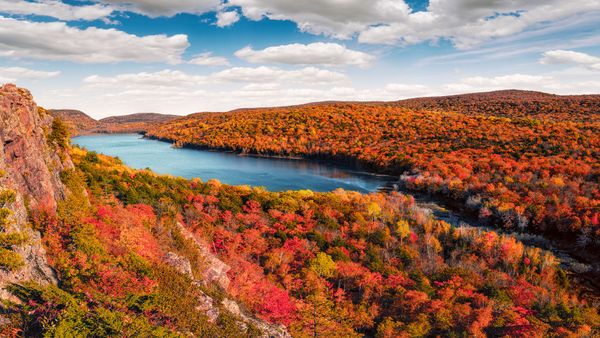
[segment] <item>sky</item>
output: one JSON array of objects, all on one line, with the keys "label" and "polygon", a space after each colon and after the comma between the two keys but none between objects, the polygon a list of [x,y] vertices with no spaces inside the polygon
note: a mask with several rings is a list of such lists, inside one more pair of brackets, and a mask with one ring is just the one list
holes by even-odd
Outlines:
[{"label": "sky", "polygon": [[558,94],[600,94],[600,0],[235,0],[0,0],[0,83],[13,83],[31,90],[38,104],[49,109],[79,109],[95,118],[144,112],[154,112],[184,115],[204,111],[225,111],[238,108],[287,105],[326,100],[395,100],[413,97],[445,95],[504,89],[526,89]]}]

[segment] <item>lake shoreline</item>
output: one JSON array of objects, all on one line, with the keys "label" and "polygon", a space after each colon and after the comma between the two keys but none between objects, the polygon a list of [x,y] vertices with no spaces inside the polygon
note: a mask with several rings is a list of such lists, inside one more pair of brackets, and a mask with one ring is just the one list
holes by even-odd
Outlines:
[{"label": "lake shoreline", "polygon": [[[431,210],[434,214],[436,208],[448,209],[460,219],[470,226],[515,236],[525,244],[553,252],[561,262],[561,264],[572,276],[576,278],[573,282],[580,285],[585,298],[600,303],[600,254],[592,254],[598,251],[597,248],[590,247],[587,251],[573,249],[576,245],[576,240],[556,235],[552,236],[533,232],[527,233],[521,233],[504,229],[500,226],[494,226],[494,221],[484,222],[478,219],[475,211],[467,208],[463,202],[441,194],[431,194],[406,188],[399,176],[365,171],[367,175],[380,175],[384,177],[397,177],[396,181],[391,181],[379,189],[380,192],[397,191],[414,197],[419,206]],[[230,153],[243,157],[252,157],[312,161],[317,161],[321,163],[337,166],[341,165],[356,169],[359,168],[365,170],[365,165],[354,159],[341,159],[341,164],[339,158],[328,156],[288,156],[250,153],[228,148],[214,148],[189,144],[177,145],[173,140],[149,136],[144,133],[143,138],[169,143],[177,148]],[[583,268],[579,264],[590,267],[591,271],[583,272],[577,272],[575,267]]]}]

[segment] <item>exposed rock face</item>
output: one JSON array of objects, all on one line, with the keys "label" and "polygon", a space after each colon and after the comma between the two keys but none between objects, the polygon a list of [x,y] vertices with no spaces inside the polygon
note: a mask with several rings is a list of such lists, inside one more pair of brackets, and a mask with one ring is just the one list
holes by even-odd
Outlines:
[{"label": "exposed rock face", "polygon": [[231,300],[226,298],[221,302],[225,309],[242,320],[237,324],[240,325],[252,324],[257,328],[263,333],[262,338],[287,338],[292,336],[287,332],[284,326],[280,325],[269,324],[261,320],[250,317],[242,311],[237,303]]},{"label": "exposed rock face", "polygon": [[178,228],[183,236],[194,241],[196,244],[205,262],[206,267],[203,273],[203,280],[208,283],[217,283],[223,290],[227,290],[230,283],[230,280],[227,273],[231,268],[225,263],[216,257],[210,250],[207,244],[202,242],[197,238],[180,223],[177,223]]},{"label": "exposed rock face", "polygon": [[[197,309],[206,313],[209,319],[214,322],[218,318],[220,311],[224,310],[231,313],[238,319],[237,323],[240,327],[245,328],[249,325],[252,325],[260,330],[263,338],[286,338],[291,337],[284,326],[269,323],[245,313],[235,301],[225,298],[218,307],[215,301],[209,296],[202,293],[198,300]],[[184,237],[195,242],[204,260],[206,266],[202,274],[202,279],[193,281],[199,288],[202,284],[211,283],[215,283],[225,291],[230,283],[227,273],[231,268],[217,257],[211,252],[208,245],[197,238],[194,234],[187,230],[183,224],[177,223],[178,229]],[[165,258],[165,262],[176,269],[181,273],[187,275],[191,278],[194,278],[189,260],[174,253],[168,253]]]},{"label": "exposed rock face", "polygon": [[[38,109],[29,92],[13,85],[0,86],[0,170],[5,174],[0,179],[0,188],[16,192],[15,201],[4,206],[12,211],[9,229],[4,230],[21,232],[28,238],[27,242],[13,249],[23,257],[25,265],[16,271],[11,272],[0,270],[0,288],[12,282],[31,280],[41,283],[56,283],[56,277],[47,263],[44,249],[41,244],[40,234],[32,229],[28,223],[27,208],[43,208],[51,211],[56,210],[58,200],[63,199],[65,195],[65,188],[60,179],[60,172],[65,169],[74,167],[67,154],[60,155],[48,143],[46,136],[50,131],[53,118],[42,109]],[[0,290],[0,298],[8,296],[4,290]]]},{"label": "exposed rock face", "polygon": [[165,255],[165,263],[171,266],[176,269],[180,273],[188,276],[193,279],[193,274],[191,265],[190,261],[186,258],[180,256],[172,252],[170,252]]}]

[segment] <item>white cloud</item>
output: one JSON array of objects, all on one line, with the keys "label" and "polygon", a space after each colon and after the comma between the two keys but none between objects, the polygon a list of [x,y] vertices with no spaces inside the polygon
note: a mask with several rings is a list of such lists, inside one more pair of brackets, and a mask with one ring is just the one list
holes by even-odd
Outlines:
[{"label": "white cloud", "polygon": [[518,74],[513,74],[491,77],[477,76],[467,77],[460,80],[459,82],[447,84],[443,86],[443,91],[450,93],[461,93],[511,89],[534,90],[546,91],[554,85],[558,83],[557,79],[551,76],[538,75]]},{"label": "white cloud", "polygon": [[265,17],[275,20],[290,20],[296,23],[301,30],[309,33],[330,35],[339,38],[349,38],[356,33],[377,22],[391,22],[403,19],[410,11],[409,7],[402,1],[394,0],[374,0],[370,1],[358,0],[345,0],[342,5],[339,0],[306,1],[286,0],[231,0],[227,3],[232,6],[240,6],[244,15],[252,20],[260,20]]},{"label": "white cloud", "polygon": [[[181,71],[168,69],[155,72],[146,72],[122,74],[110,77],[97,75],[88,76],[83,81],[87,86],[96,88],[149,89],[181,88],[190,87],[198,89],[203,85],[222,83],[251,83],[256,85],[260,84],[265,88],[272,88],[277,87],[279,83],[300,83],[304,85],[317,85],[342,83],[348,80],[344,74],[310,67],[296,70],[283,70],[278,68],[266,67],[249,68],[241,67],[235,67],[207,75],[198,75],[185,73]],[[181,91],[196,90],[188,88]]]},{"label": "white cloud", "polygon": [[348,82],[349,80],[345,74],[317,68],[313,67],[308,67],[296,70],[285,70],[274,67],[261,66],[256,68],[246,67],[235,67],[212,74],[210,78],[215,81],[236,82],[253,82],[257,83],[266,82],[285,82],[302,83],[316,85],[338,83]]},{"label": "white cloud", "polygon": [[511,36],[517,33],[551,24],[558,20],[584,13],[600,10],[600,1],[576,0],[567,2],[556,0],[479,1],[475,3],[471,0],[431,0],[427,12],[412,13],[403,21],[386,23],[370,27],[359,34],[359,41],[366,43],[401,44],[411,44],[429,40],[434,41],[441,38],[449,39],[459,48],[464,49],[495,38]]},{"label": "white cloud", "polygon": [[69,5],[57,0],[43,0],[33,1],[11,0],[0,0],[0,12],[16,15],[34,15],[54,17],[60,20],[88,20],[90,21],[105,18],[111,14],[113,9],[108,6],[99,4],[90,5],[74,6]]},{"label": "white cloud", "polygon": [[116,86],[120,88],[130,88],[151,87],[155,88],[166,87],[177,87],[203,84],[206,80],[206,76],[195,75],[191,75],[178,71],[166,69],[162,71],[152,73],[144,72],[132,74],[121,74],[114,77],[105,77],[97,75],[88,76],[83,80],[86,84],[98,87],[107,86],[111,87]]},{"label": "white cloud", "polygon": [[427,95],[431,93],[431,88],[424,85],[414,84],[404,84],[392,83],[385,86],[385,92],[391,95],[395,95],[396,96],[405,98],[406,97],[412,97],[416,96]]},{"label": "white cloud", "polygon": [[215,10],[221,4],[221,0],[137,0],[98,0],[104,3],[113,4],[120,10],[133,12],[151,17],[162,17],[160,16],[170,17],[180,13],[200,14]]},{"label": "white cloud", "polygon": [[566,50],[552,50],[544,53],[542,59],[539,61],[543,64],[566,64],[584,67],[593,70],[600,70],[600,57],[593,56],[585,53],[578,52]]},{"label": "white cloud", "polygon": [[238,12],[234,10],[235,11],[218,11],[216,15],[217,20],[216,25],[219,27],[226,27],[231,25],[239,21],[240,17]]},{"label": "white cloud", "polygon": [[140,37],[114,29],[101,29],[93,27],[82,29],[71,27],[61,22],[33,22],[8,18],[0,16],[0,50],[4,50],[1,55],[16,58],[28,58],[71,61],[83,63],[107,63],[123,61],[181,63],[181,55],[189,45],[186,35],[152,35]]},{"label": "white cloud", "polygon": [[552,79],[552,78],[545,76],[534,75],[520,74],[512,74],[510,75],[499,76],[493,77],[483,77],[481,76],[469,77],[462,80],[462,83],[473,86],[503,87],[507,87],[523,85],[534,85],[539,84]]},{"label": "white cloud", "polygon": [[0,82],[14,82],[21,79],[46,79],[56,77],[62,73],[59,71],[52,71],[50,72],[46,71],[34,70],[26,68],[20,67],[0,67]]},{"label": "white cloud", "polygon": [[196,65],[209,66],[224,66],[229,65],[229,61],[226,58],[222,57],[213,56],[212,53],[208,52],[207,53],[203,53],[195,56],[192,60],[188,61],[188,63]]},{"label": "white cloud", "polygon": [[319,42],[308,44],[293,44],[274,46],[261,50],[255,50],[248,46],[235,52],[236,56],[246,61],[253,63],[268,63],[314,65],[355,65],[365,69],[374,61],[375,57],[366,53],[349,49],[339,44],[333,43],[328,43]]},{"label": "white cloud", "polygon": [[518,0],[508,1],[488,0],[484,1],[464,0],[431,0],[426,11],[414,12],[403,0],[345,0],[342,7],[339,0],[306,1],[288,0],[229,0],[228,5],[241,7],[244,15],[252,20],[259,20],[265,17],[275,20],[290,20],[296,23],[302,31],[347,39],[358,36],[359,42],[377,44],[413,44],[425,41],[435,42],[439,39],[449,39],[459,48],[467,48],[495,38],[510,36],[529,29],[537,29],[545,25],[555,24],[559,20],[590,12],[600,11],[600,2],[596,0]]},{"label": "white cloud", "polygon": [[[280,106],[319,101],[339,100],[344,101],[391,101],[413,97],[445,95],[514,88],[549,92],[559,94],[579,94],[600,92],[600,81],[593,79],[584,81],[576,79],[569,80],[559,76],[520,74],[512,74],[493,76],[470,76],[433,85],[402,83],[391,83],[372,88],[363,88],[355,87],[349,82],[331,82],[324,86],[311,80],[310,72],[301,69],[293,71],[264,67],[256,68],[233,68],[226,71],[205,75],[190,74],[174,70],[125,74],[110,77],[97,75],[86,78],[83,87],[47,90],[34,94],[40,104],[46,107],[69,107],[82,110],[96,117],[145,111],[156,111],[169,113],[184,114],[200,111],[223,111],[244,107]],[[290,76],[296,79],[303,78],[290,74],[290,72],[307,72],[303,82],[290,82]]]}]

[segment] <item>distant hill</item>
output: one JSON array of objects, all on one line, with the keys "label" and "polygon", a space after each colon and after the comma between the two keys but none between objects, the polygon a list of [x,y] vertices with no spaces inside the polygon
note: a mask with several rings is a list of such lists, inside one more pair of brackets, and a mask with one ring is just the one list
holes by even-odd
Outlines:
[{"label": "distant hill", "polygon": [[77,133],[80,131],[88,130],[92,130],[97,128],[98,122],[94,119],[83,112],[78,110],[64,109],[53,109],[48,111],[52,116],[57,117],[64,121],[70,128],[72,134]]},{"label": "distant hill", "polygon": [[84,113],[78,110],[62,109],[54,109],[49,111],[52,116],[60,118],[70,127],[72,135],[86,134],[91,133],[138,133],[147,131],[151,126],[170,121],[179,116],[155,113],[141,113],[119,116],[114,116],[96,120]]},{"label": "distant hill", "polygon": [[285,107],[238,110],[225,113],[202,113],[190,115],[149,129],[145,136],[170,142],[182,147],[226,150],[250,154],[315,158],[338,162],[355,163],[378,173],[401,176],[401,184],[410,189],[434,194],[451,199],[481,213],[483,219],[506,228],[526,228],[533,232],[577,238],[581,233],[600,244],[598,181],[600,174],[600,95],[561,96],[535,92],[510,90],[484,93],[412,99],[393,102],[328,102]]},{"label": "distant hill", "polygon": [[118,116],[113,116],[105,118],[99,120],[100,123],[112,124],[127,123],[148,123],[152,122],[159,123],[169,121],[180,116],[172,115],[155,113],[138,113],[134,114]]},{"label": "distant hill", "polygon": [[595,121],[600,122],[600,95],[558,95],[541,92],[511,89],[504,90],[452,95],[413,98],[394,101],[321,101],[295,105],[274,107],[242,108],[234,109],[227,113],[232,113],[256,111],[263,111],[267,109],[294,109],[347,104],[376,106],[381,105],[402,107],[410,109],[443,111],[448,112],[456,112],[469,115],[491,115],[496,117],[549,119],[557,121],[569,120],[574,121]]},{"label": "distant hill", "polygon": [[491,115],[499,117],[549,119],[557,121],[600,121],[600,95],[557,95],[534,91],[512,90],[497,91],[445,96],[416,98],[387,103],[407,108],[457,112],[470,115]]}]

